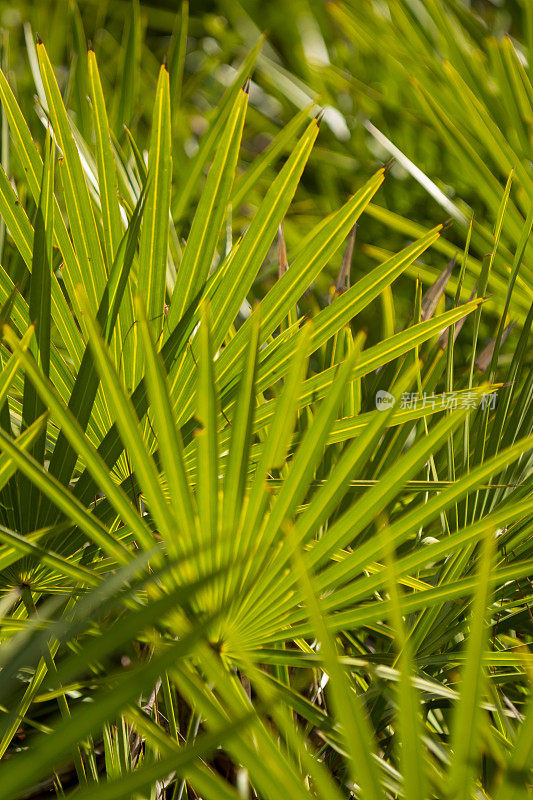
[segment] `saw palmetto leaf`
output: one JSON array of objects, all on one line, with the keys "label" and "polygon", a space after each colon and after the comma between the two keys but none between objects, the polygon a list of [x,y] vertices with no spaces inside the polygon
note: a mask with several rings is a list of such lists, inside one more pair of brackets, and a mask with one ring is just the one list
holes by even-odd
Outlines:
[{"label": "saw palmetto leaf", "polygon": [[[21,58],[13,9],[1,19],[9,34],[0,36],[0,326],[0,796],[9,800],[47,796],[168,800],[402,798],[526,798],[531,785],[533,378],[531,358],[531,45],[518,24],[520,13],[442,2],[299,3],[280,14],[281,4],[215,2],[209,14],[184,0],[178,7],[79,1],[41,12],[18,0],[12,6],[26,21]],[[487,37],[511,23],[512,38]],[[442,223],[443,207],[456,220],[455,230]],[[398,163],[379,166],[387,150]],[[47,46],[31,34],[37,24]]]}]

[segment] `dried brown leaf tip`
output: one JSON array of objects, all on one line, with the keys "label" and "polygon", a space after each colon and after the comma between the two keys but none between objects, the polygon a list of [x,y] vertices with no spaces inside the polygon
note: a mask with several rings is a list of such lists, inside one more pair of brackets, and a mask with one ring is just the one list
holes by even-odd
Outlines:
[{"label": "dried brown leaf tip", "polygon": [[245,94],[249,94],[250,90],[251,80],[251,78],[247,78],[243,85],[242,89]]},{"label": "dried brown leaf tip", "polygon": [[283,223],[281,223],[278,229],[278,277],[281,278],[283,274],[287,271],[288,267],[288,263],[286,245],[284,235],[284,230]]},{"label": "dried brown leaf tip", "polygon": [[437,278],[434,283],[426,292],[423,296],[421,306],[421,321],[426,321],[432,317],[435,311],[439,301],[443,295],[455,264],[455,255]]},{"label": "dried brown leaf tip", "polygon": [[341,265],[335,284],[332,298],[346,291],[350,288],[350,275],[357,228],[357,223],[355,223],[348,234],[348,238]]},{"label": "dried brown leaf tip", "polygon": [[325,109],[320,109],[318,113],[316,114],[315,119],[318,126],[320,126],[321,123],[325,113]]},{"label": "dried brown leaf tip", "polygon": [[[491,340],[480,354],[476,360],[475,363],[476,368],[482,372],[485,372],[492,360],[496,343],[497,337],[491,339]],[[511,323],[506,327],[501,336],[500,347],[501,348],[508,337],[515,323]]]},{"label": "dried brown leaf tip", "polygon": [[[445,328],[441,333],[439,337],[438,343],[441,348],[444,349],[447,347],[448,339],[448,332],[449,328]],[[455,342],[461,330],[465,323],[467,317],[465,316],[455,323],[454,330],[454,335],[453,340],[455,344]],[[467,302],[471,302],[474,298],[476,294],[477,288],[477,283],[473,289],[471,293]]]}]

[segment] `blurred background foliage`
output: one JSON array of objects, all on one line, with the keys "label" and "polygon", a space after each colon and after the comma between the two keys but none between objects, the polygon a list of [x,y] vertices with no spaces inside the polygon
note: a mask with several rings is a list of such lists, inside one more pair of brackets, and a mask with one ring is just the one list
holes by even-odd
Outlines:
[{"label": "blurred background foliage", "polygon": [[[39,116],[34,113],[36,66],[33,43],[37,34],[44,40],[67,104],[81,133],[91,137],[88,103],[86,43],[97,51],[106,95],[112,98],[111,124],[118,141],[128,148],[127,125],[136,142],[147,146],[158,68],[165,58],[171,71],[173,156],[173,209],[178,241],[187,234],[201,180],[180,204],[180,190],[191,176],[191,164],[211,121],[223,112],[224,94],[247,55],[263,37],[256,60],[241,154],[241,175],[254,159],[277,141],[275,137],[286,124],[294,127],[294,137],[281,148],[277,162],[267,167],[247,199],[247,206],[232,208],[232,234],[240,235],[253,203],[261,198],[313,107],[325,109],[324,124],[284,226],[288,253],[318,221],[336,208],[379,167],[400,151],[422,174],[414,177],[409,164],[396,157],[383,188],[359,224],[351,281],[363,275],[384,253],[394,252],[429,228],[451,216],[455,221],[443,241],[396,283],[394,297],[385,293],[361,319],[372,342],[401,328],[412,314],[415,276],[430,285],[453,254],[464,250],[469,218],[474,217],[471,251],[461,296],[466,300],[478,282],[483,256],[491,251],[493,226],[509,172],[515,170],[510,207],[503,224],[501,245],[492,269],[481,333],[485,342],[495,335],[515,251],[528,209],[531,144],[531,67],[526,60],[533,29],[533,6],[528,0],[466,3],[461,0],[335,2],[292,0],[290,5],[257,1],[177,2],[144,3],[137,0],[58,0],[35,3],[1,2],[2,56],[23,111],[39,141]],[[532,299],[532,253],[528,244],[514,295],[513,317],[505,321],[517,323],[505,350],[510,354]],[[303,312],[322,306],[340,265],[340,254],[303,301]],[[277,256],[273,253],[255,287],[259,296],[275,280]],[[457,276],[448,283],[448,307],[457,289]],[[3,164],[9,158],[3,137]],[[469,357],[460,342],[458,356]]]}]

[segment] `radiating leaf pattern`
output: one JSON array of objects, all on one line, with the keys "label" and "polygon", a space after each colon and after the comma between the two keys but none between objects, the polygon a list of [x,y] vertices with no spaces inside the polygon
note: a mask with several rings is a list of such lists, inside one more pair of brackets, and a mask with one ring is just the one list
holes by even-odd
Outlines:
[{"label": "radiating leaf pattern", "polygon": [[[27,24],[24,33],[36,101],[8,63],[5,37],[0,36],[0,630],[0,800],[57,796],[87,800],[288,799],[447,800],[526,798],[531,788],[533,373],[531,357],[531,138],[533,14],[525,7],[528,36],[488,37],[477,11],[457,1],[297,3],[277,18],[274,4],[216,2],[206,17],[186,0],[170,11],[154,3],[108,4],[70,1],[51,11],[44,45]],[[386,149],[396,154],[397,165],[381,166]],[[451,211],[457,228],[442,222],[442,207]],[[430,157],[434,146],[441,148],[442,166]],[[86,49],[86,29],[98,33]]]}]

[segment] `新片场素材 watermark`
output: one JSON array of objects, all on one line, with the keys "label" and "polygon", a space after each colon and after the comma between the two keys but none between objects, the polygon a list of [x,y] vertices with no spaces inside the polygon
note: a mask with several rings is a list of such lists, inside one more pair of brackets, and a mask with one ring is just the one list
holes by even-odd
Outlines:
[{"label": "\u65b0\u7247\u573a\u7d20\u6750 watermark", "polygon": [[[495,409],[497,400],[497,392],[482,392],[468,391],[443,393],[443,394],[411,392],[402,392],[399,401],[399,409],[404,410],[413,410],[430,407],[434,409],[438,408],[446,410],[453,410],[457,408],[469,408],[474,409],[479,406],[483,409]],[[377,410],[385,410],[395,405],[396,399],[393,394],[385,390],[379,390],[376,394],[375,403]]]}]

